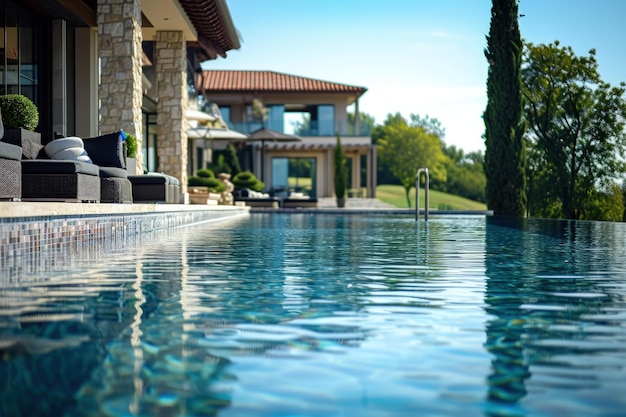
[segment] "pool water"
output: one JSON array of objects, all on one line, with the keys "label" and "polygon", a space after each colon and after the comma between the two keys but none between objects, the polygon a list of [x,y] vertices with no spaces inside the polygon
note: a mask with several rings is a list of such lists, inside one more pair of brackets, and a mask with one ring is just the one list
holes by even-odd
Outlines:
[{"label": "pool water", "polygon": [[42,252],[28,258],[2,259],[0,285],[0,416],[442,416],[624,416],[626,405],[626,224],[536,220],[506,220],[477,216],[432,217],[427,223],[403,216],[302,214],[253,214],[246,218],[141,235],[112,247]]}]

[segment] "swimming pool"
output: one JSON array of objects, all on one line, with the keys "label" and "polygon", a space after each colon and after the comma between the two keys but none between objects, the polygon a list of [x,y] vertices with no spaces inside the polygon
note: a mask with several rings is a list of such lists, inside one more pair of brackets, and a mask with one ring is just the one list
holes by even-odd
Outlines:
[{"label": "swimming pool", "polygon": [[383,216],[292,214],[254,214],[245,218],[142,235],[113,247],[43,252],[27,258],[2,259],[0,295],[0,416],[213,416],[442,416],[556,416],[623,415],[626,405],[626,283],[626,224],[535,220],[505,221],[477,216],[432,217],[428,223],[403,216]]}]

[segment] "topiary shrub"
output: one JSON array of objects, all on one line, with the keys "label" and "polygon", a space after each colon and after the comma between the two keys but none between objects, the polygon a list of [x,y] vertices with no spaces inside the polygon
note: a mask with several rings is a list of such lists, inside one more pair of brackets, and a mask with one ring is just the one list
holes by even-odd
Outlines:
[{"label": "topiary shrub", "polygon": [[2,120],[5,127],[15,129],[21,128],[32,131],[38,126],[39,120],[39,115],[38,110],[34,103],[28,98],[25,96],[17,94],[0,95],[0,109],[2,116]]},{"label": "topiary shrub", "polygon": [[212,170],[208,169],[204,168],[206,169],[201,169],[197,170],[196,175],[197,177],[206,178],[216,178],[214,173]]},{"label": "topiary shrub", "polygon": [[264,187],[264,183],[258,179],[256,177],[252,172],[248,171],[243,171],[236,175],[232,180],[235,189],[243,189],[247,188],[257,192],[261,192]]},{"label": "topiary shrub", "polygon": [[188,179],[188,186],[197,186],[208,187],[209,191],[221,193],[221,192],[226,191],[226,184],[220,180],[214,177],[210,177],[190,176]]}]

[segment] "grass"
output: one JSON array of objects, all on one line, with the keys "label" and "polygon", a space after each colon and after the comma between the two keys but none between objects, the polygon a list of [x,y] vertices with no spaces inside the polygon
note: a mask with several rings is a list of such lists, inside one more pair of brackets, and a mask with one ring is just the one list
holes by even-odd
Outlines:
[{"label": "grass", "polygon": [[[449,194],[434,190],[430,190],[429,195],[429,209],[454,210],[487,210],[486,204],[478,202],[454,195]],[[380,200],[399,208],[408,208],[404,188],[399,185],[378,185],[376,191],[376,197]],[[415,207],[415,188],[410,190],[411,207]],[[420,188],[420,206],[423,207],[425,202],[424,195],[424,189]]]}]

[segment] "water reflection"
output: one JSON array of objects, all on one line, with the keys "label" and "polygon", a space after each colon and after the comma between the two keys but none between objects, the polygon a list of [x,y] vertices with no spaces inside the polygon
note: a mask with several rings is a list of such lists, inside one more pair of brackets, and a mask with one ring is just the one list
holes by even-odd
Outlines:
[{"label": "water reflection", "polygon": [[622,366],[625,350],[626,272],[622,258],[625,229],[597,223],[524,221],[516,225],[483,218],[443,218],[416,224],[412,218],[273,214],[153,235],[137,243],[77,257],[62,254],[28,267],[5,265],[15,273],[0,288],[0,415],[264,415],[294,415],[305,403],[319,415],[456,415],[522,415],[569,414],[573,410],[623,410],[624,401],[617,393],[626,381]]},{"label": "water reflection", "polygon": [[[533,393],[532,407],[537,407],[538,397],[545,398],[544,409],[557,409],[559,401],[554,398],[559,391],[577,390],[580,403],[605,401],[604,406],[619,405],[620,388],[599,375],[612,374],[625,383],[621,362],[625,352],[626,331],[616,322],[614,312],[624,310],[624,284],[626,277],[623,258],[626,229],[621,225],[592,222],[524,220],[489,218],[486,239],[486,273],[487,277],[486,310],[492,317],[486,326],[487,338],[485,346],[493,356],[488,397],[494,404],[489,415],[508,415],[515,412],[528,412],[529,404],[524,398]],[[601,363],[593,358],[602,355]]]}]

